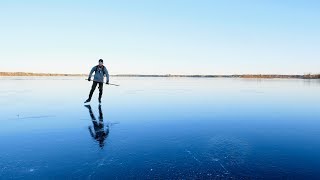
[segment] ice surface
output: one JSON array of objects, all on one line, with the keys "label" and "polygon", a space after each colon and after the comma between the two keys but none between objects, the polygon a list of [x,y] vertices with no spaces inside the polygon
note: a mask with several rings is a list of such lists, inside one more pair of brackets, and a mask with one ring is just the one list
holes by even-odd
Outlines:
[{"label": "ice surface", "polygon": [[35,178],[39,179],[56,178],[67,178],[150,179],[319,179],[320,152],[320,110],[319,81],[286,79],[262,80],[254,80],[211,78],[113,78],[109,81],[122,86],[105,86],[102,103],[99,108],[97,89],[89,108],[82,103],[87,97],[92,84],[81,77],[14,77],[0,77],[0,84],[0,146],[0,175],[2,179],[15,178],[20,179]]}]

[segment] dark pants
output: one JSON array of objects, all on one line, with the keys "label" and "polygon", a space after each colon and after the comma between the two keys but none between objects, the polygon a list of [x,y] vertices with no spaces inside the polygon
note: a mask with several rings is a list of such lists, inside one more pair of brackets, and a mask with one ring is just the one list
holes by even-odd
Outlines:
[{"label": "dark pants", "polygon": [[94,80],[90,91],[89,98],[89,100],[91,100],[93,93],[95,91],[97,84],[99,84],[99,88],[98,86],[99,92],[99,99],[100,101],[102,96],[103,90],[103,83],[101,82],[96,82]]}]

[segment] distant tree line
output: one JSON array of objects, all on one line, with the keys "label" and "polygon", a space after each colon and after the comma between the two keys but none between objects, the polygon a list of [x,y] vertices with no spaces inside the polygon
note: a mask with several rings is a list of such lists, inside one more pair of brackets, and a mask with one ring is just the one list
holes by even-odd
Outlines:
[{"label": "distant tree line", "polygon": [[320,74],[314,74],[296,75],[287,75],[269,74],[252,74],[234,75],[173,75],[169,74],[165,75],[148,75],[130,74],[118,74],[120,75],[115,75],[113,76],[124,77],[186,77],[205,78],[217,78],[221,77],[226,78],[290,78],[309,79],[320,79]]},{"label": "distant tree line", "polygon": [[320,79],[320,74],[307,74],[303,75],[303,78],[308,79]]},{"label": "distant tree line", "polygon": [[66,74],[50,73],[39,73],[23,72],[0,72],[0,76],[83,76],[86,74]]}]

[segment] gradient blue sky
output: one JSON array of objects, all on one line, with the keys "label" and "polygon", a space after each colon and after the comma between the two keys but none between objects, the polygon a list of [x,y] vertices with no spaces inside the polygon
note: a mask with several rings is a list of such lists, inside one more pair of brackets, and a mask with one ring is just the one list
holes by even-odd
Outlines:
[{"label": "gradient blue sky", "polygon": [[200,0],[89,0],[67,1],[69,0],[39,1],[32,0],[26,1],[0,0],[0,71],[16,71],[70,73],[87,73],[92,66],[96,64],[99,58],[103,58],[111,74],[133,73],[146,74],[226,74],[259,73],[299,74],[320,72],[320,1],[316,0]]}]

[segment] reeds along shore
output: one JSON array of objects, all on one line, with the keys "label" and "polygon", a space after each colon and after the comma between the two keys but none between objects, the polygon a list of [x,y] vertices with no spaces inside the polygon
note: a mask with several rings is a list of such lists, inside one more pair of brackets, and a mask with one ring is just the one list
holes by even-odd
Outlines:
[{"label": "reeds along shore", "polygon": [[[285,78],[306,79],[320,79],[320,74],[314,74],[294,75],[288,75],[268,74],[253,74],[233,75],[174,75],[170,74],[162,75],[151,75],[131,74],[120,74],[116,75],[112,75],[110,76],[121,77],[185,77],[206,78],[216,78],[220,77],[229,78]],[[89,76],[86,74],[68,74],[48,73],[40,73],[20,72],[0,72],[0,76]]]}]

